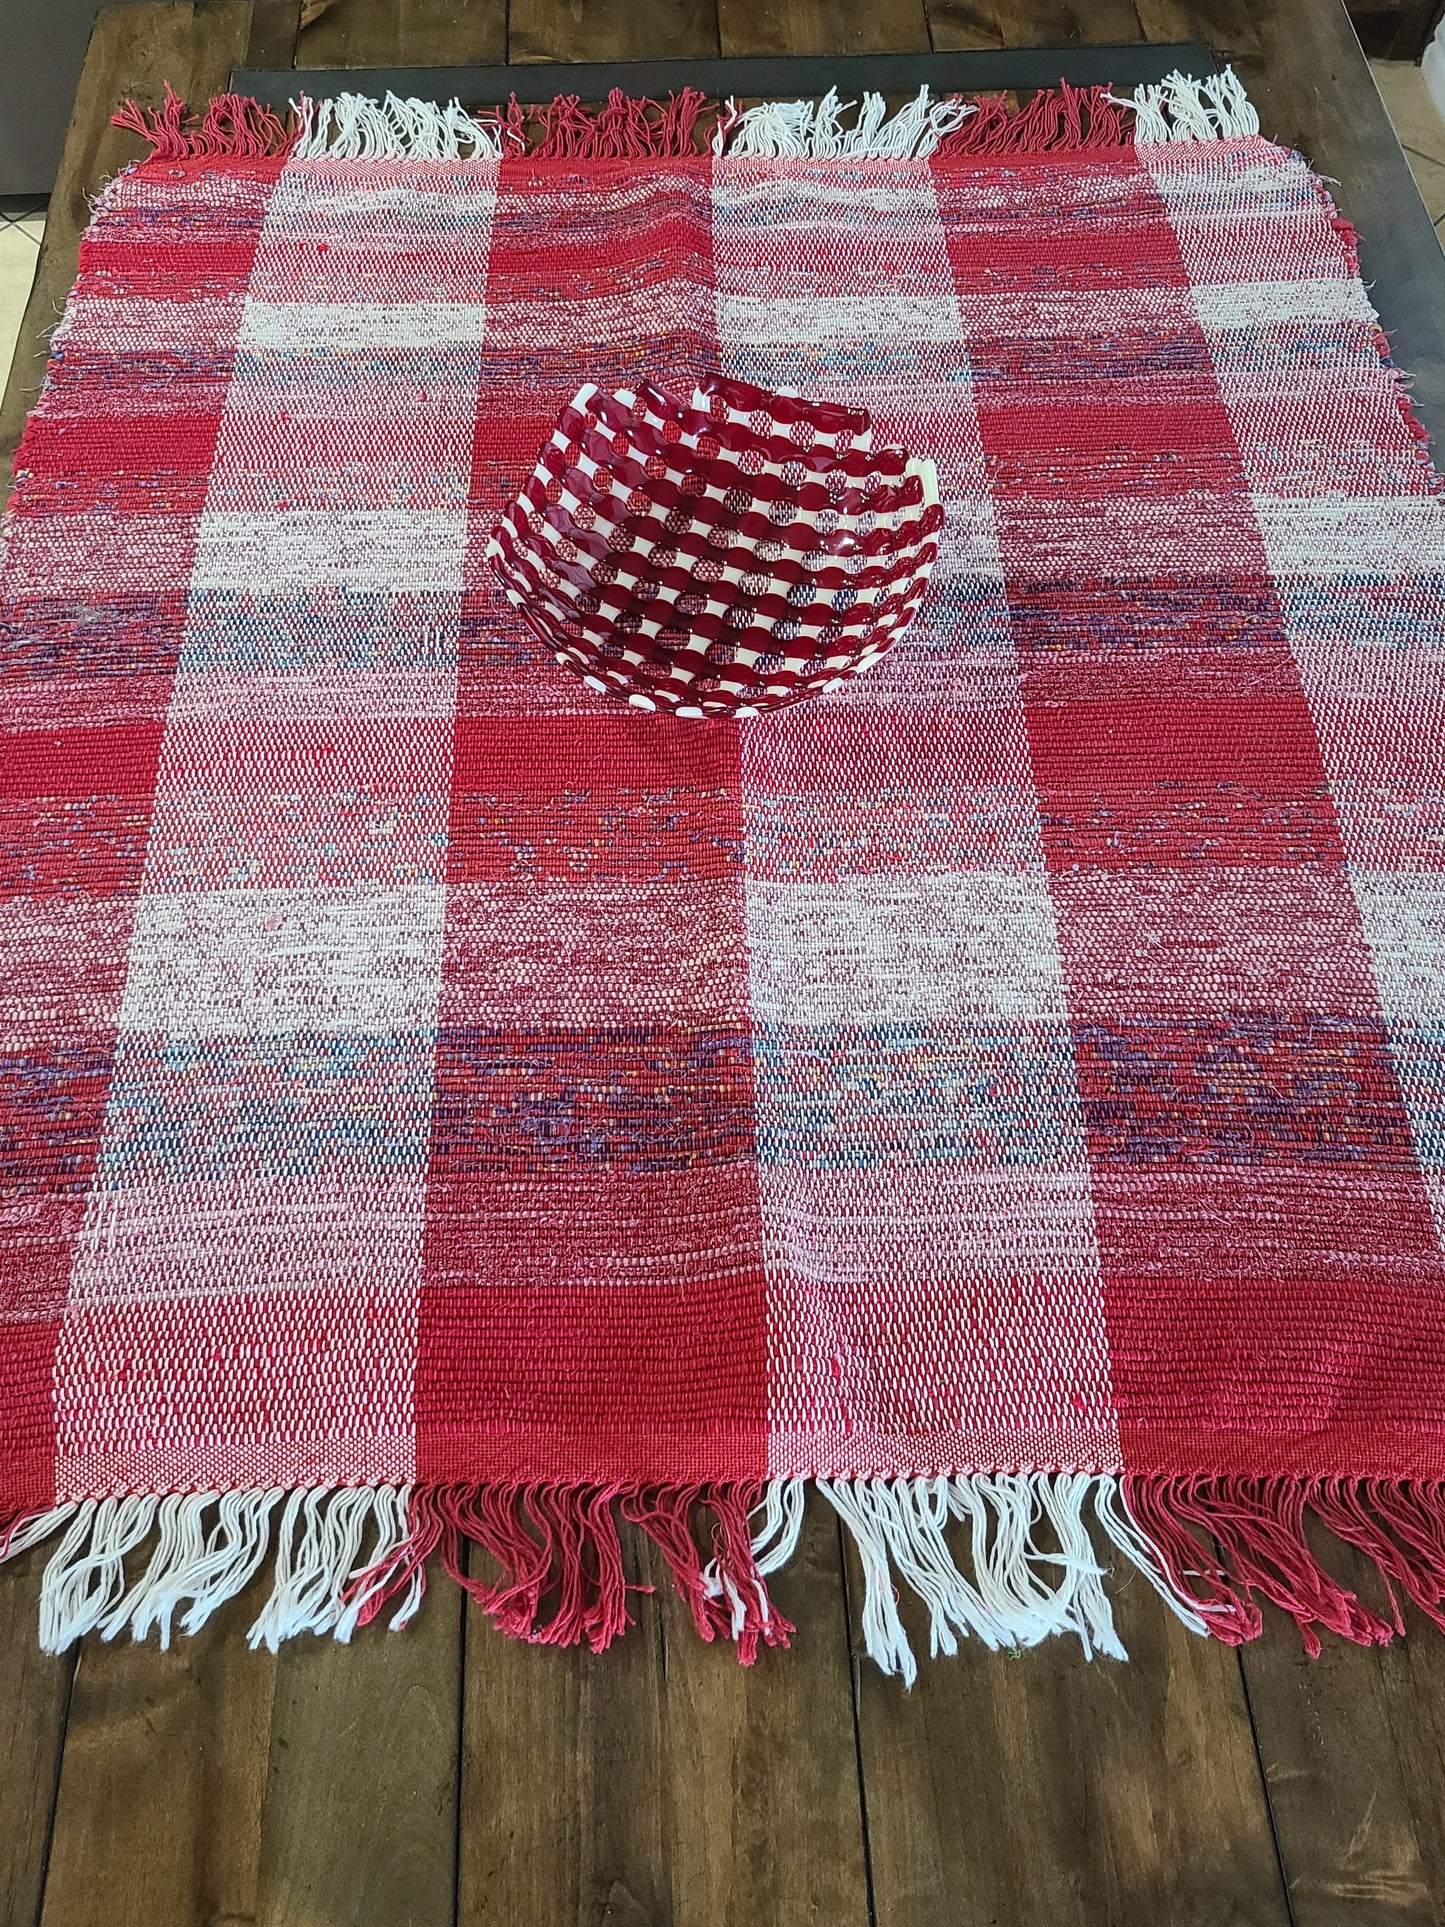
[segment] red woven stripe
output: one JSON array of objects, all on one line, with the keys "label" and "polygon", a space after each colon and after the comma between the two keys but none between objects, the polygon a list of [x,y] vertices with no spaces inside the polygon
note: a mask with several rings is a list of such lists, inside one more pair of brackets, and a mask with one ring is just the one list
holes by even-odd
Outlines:
[{"label": "red woven stripe", "polygon": [[[476,1016],[443,1026],[438,1055],[416,1395],[418,1478],[472,1476],[479,1465],[506,1475],[580,1477],[605,1464],[621,1480],[741,1476],[766,1467],[765,1292],[758,1221],[743,915],[735,858],[741,834],[736,730],[600,711],[590,696],[575,718],[499,720],[514,698],[515,668],[479,650],[464,660],[454,756],[445,1009]],[[600,981],[575,1005],[570,1027],[539,1006],[526,1059],[510,1044],[503,1072],[484,1011],[494,961],[461,937],[466,884],[511,875],[554,882],[533,940],[541,950],[567,945],[575,922],[603,931],[590,906],[611,875],[633,884],[725,880],[712,908],[663,934],[651,965],[627,949],[593,959]],[[540,177],[526,161],[503,163],[487,299],[491,309],[525,297],[549,326],[537,289],[584,284],[599,303],[630,288],[639,261],[625,234],[578,259],[578,234],[605,235],[620,195],[615,181],[576,182],[546,228],[551,244],[513,253],[507,239],[535,202]],[[595,1015],[610,972],[628,979],[648,969],[721,985],[726,1014],[661,1041]],[[505,488],[516,489],[518,437],[481,399],[474,446],[467,584],[480,634],[505,610],[482,557]],[[667,265],[711,303],[707,168],[688,167],[669,191],[688,199]],[[534,350],[484,340],[485,379],[555,415],[577,386],[549,396],[533,379]],[[517,1162],[515,1116],[546,1088],[563,1135]],[[635,1146],[628,1123],[632,1094],[664,1109],[672,1152]],[[558,368],[593,368],[603,355],[570,337]],[[736,1114],[742,1137],[715,1130],[722,1113]],[[494,1139],[479,1119],[498,1116]]]}]

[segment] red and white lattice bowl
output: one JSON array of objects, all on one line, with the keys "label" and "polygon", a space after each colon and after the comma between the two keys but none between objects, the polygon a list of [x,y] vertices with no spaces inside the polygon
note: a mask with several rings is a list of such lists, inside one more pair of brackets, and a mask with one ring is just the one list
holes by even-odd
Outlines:
[{"label": "red and white lattice bowl", "polygon": [[934,466],[895,447],[874,448],[868,414],[714,377],[683,402],[646,383],[608,395],[589,383],[565,409],[530,478],[492,533],[487,554],[510,602],[557,659],[597,692],[687,717],[756,713],[836,688],[880,659],[909,627],[923,600],[943,521]]}]

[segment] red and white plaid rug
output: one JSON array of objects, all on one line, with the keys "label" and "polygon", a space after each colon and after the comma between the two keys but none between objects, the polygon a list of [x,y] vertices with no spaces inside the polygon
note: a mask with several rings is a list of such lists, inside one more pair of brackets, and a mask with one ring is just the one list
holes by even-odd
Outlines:
[{"label": "red and white plaid rug", "polygon": [[[18,466],[0,577],[0,1520],[12,1551],[53,1533],[41,1637],[196,1625],[269,1561],[276,1587],[254,1639],[410,1615],[434,1550],[511,1633],[604,1645],[627,1619],[618,1514],[658,1540],[708,1637],[786,1638],[766,1591],[816,1479],[858,1541],[872,1651],[912,1675],[894,1586],[918,1593],[933,1645],[1026,1643],[1058,1629],[1117,1652],[1103,1582],[1122,1559],[1142,1567],[1190,1624],[1235,1641],[1259,1630],[1258,1599],[1363,1641],[1399,1626],[1390,1584],[1440,1619],[1445,1593],[1445,752],[1445,505],[1357,272],[1351,234],[1302,160],[1261,138],[1236,88],[1145,89],[1136,115],[1099,97],[1048,93],[1019,116],[943,102],[848,138],[831,103],[727,118],[715,153],[695,150],[696,102],[549,110],[543,153],[455,111],[350,101],[308,112],[301,145],[243,102],[143,118],[158,150],[103,195]],[[741,723],[643,715],[589,692],[529,638],[484,565],[487,536],[580,381],[688,390],[714,372],[869,408],[882,436],[937,462],[948,518],[928,603],[903,644],[847,690]],[[1305,1546],[1305,1507],[1373,1558],[1388,1584],[1365,1606]]]}]

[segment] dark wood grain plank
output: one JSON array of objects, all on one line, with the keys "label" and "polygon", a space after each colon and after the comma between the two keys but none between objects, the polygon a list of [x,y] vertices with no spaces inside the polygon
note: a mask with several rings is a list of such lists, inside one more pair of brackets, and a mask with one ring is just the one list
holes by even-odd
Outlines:
[{"label": "dark wood grain plank", "polygon": [[934,47],[942,52],[995,45],[1010,48],[1126,44],[1145,38],[1134,0],[928,0],[928,16]]},{"label": "dark wood grain plank", "polygon": [[719,53],[717,0],[671,0],[664,6],[639,5],[637,0],[510,0],[507,59],[513,62],[574,61],[710,56]]},{"label": "dark wood grain plank", "polygon": [[257,1927],[294,1927],[297,1922],[342,1922],[348,1927],[445,1927],[452,1920],[463,1594],[445,1575],[438,1575],[412,1625],[395,1634],[377,1626],[364,1630],[347,1646],[309,1637],[287,1643],[277,1660],[261,1833]]},{"label": "dark wood grain plank", "polygon": [[654,1555],[627,1536],[633,1578],[658,1585],[658,1596],[636,1601],[637,1624],[605,1656],[519,1645],[501,1638],[475,1610],[469,1637],[465,1711],[459,1919],[468,1923],[575,1922],[581,1927],[710,1927],[817,1921],[832,1927],[866,1927],[868,1913],[844,1614],[835,1528],[824,1507],[814,1504],[794,1566],[775,1580],[775,1597],[801,1630],[791,1652],[764,1652],[755,1669],[741,1669],[730,1646],[704,1647]]},{"label": "dark wood grain plank", "polygon": [[294,65],[302,15],[302,0],[252,0],[252,17],[245,58],[247,68],[288,69]]},{"label": "dark wood grain plank", "polygon": [[861,1660],[859,1714],[877,1927],[945,1927],[975,1921],[1018,1927],[1217,1927],[1289,1927],[1236,1658],[1228,1648],[1185,1631],[1142,1580],[1125,1572],[1111,1583],[1117,1623],[1132,1660],[1084,1662],[1076,1642],[1059,1638],[1013,1658],[966,1642],[957,1659],[921,1660],[919,1682],[910,1693]]},{"label": "dark wood grain plank", "polygon": [[52,196],[33,289],[23,318],[0,414],[0,452],[11,455],[42,384],[48,355],[48,335],[61,314],[75,276],[79,242],[89,218],[89,202],[106,180],[148,150],[136,135],[110,126],[110,116],[128,95],[148,104],[160,100],[166,80],[188,98],[202,101],[226,87],[230,71],[246,53],[252,18],[251,0],[213,0],[213,4],[192,4],[192,0],[138,0],[104,9],[97,19],[78,86],[64,152]]},{"label": "dark wood grain plank", "polygon": [[798,1551],[786,1570],[769,1581],[774,1599],[799,1630],[789,1651],[764,1649],[753,1669],[740,1668],[730,1648],[700,1647],[690,1621],[670,1589],[662,1597],[667,1646],[664,1711],[671,1758],[669,1856],[673,1879],[674,1921],[681,1927],[717,1923],[743,1927],[766,1921],[864,1927],[869,1918],[846,1609],[836,1520],[824,1501],[812,1494]]},{"label": "dark wood grain plank", "polygon": [[1000,48],[1005,44],[994,0],[927,0],[926,11],[933,47],[938,51],[956,51],[980,48]]},{"label": "dark wood grain plank", "polygon": [[338,0],[300,30],[295,56],[298,69],[443,64],[460,65],[500,62],[506,59],[506,0]]},{"label": "dark wood grain plank", "polygon": [[[1445,1640],[1422,1616],[1407,1607],[1408,1637],[1383,1649],[1365,1650],[1328,1638],[1318,1660],[1307,1659],[1291,1626],[1273,1617],[1264,1638],[1240,1653],[1297,1927],[1438,1927],[1445,1919]],[[1383,1604],[1378,1578],[1360,1554],[1321,1537],[1315,1549],[1331,1570],[1375,1604]]]},{"label": "dark wood grain plank", "polygon": [[40,1577],[51,1549],[42,1544],[0,1569],[0,1651],[5,1675],[0,1722],[0,1912],[0,1922],[27,1927],[38,1918],[75,1658],[74,1653],[52,1657],[41,1653],[36,1638]]},{"label": "dark wood grain plank", "polygon": [[265,1570],[244,1596],[225,1605],[201,1634],[164,1653],[153,1644],[84,1642],[71,1696],[41,1927],[240,1927],[293,1927],[297,1921],[339,1922],[355,1927],[445,1927],[452,1921],[461,1625],[461,1594],[443,1578],[404,1634],[368,1628],[347,1649],[308,1635],[286,1645],[279,1657],[248,1650],[245,1637],[271,1582]]},{"label": "dark wood grain plank", "polygon": [[892,0],[882,7],[872,0],[718,0],[718,23],[723,55],[810,54],[929,51],[930,41],[923,0]]},{"label": "dark wood grain plank", "polygon": [[[591,1922],[614,1919],[657,1927],[668,1920],[664,1793],[667,1776],[663,1715],[663,1658],[659,1624],[651,1601],[643,1598],[632,1607],[642,1621],[605,1654],[522,1644],[501,1636],[477,1607],[469,1606],[462,1750],[458,1917],[470,1927],[509,1927],[524,1921]],[[627,1547],[629,1580],[636,1585],[641,1576],[634,1547]]]},{"label": "dark wood grain plank", "polygon": [[1258,8],[1248,0],[1135,0],[1144,37],[1151,42],[1202,40],[1224,59],[1259,53],[1259,40],[1254,18]]},{"label": "dark wood grain plank", "polygon": [[1125,44],[1139,41],[1144,37],[1133,0],[994,0],[1004,45],[1009,47]]},{"label": "dark wood grain plank", "polygon": [[258,1582],[244,1598],[231,1602],[198,1634],[161,1653],[154,1644],[106,1643],[92,1635],[83,1642],[71,1698],[41,1927],[231,1927],[255,1918],[275,1660],[246,1648],[245,1629],[264,1601],[264,1585]]}]

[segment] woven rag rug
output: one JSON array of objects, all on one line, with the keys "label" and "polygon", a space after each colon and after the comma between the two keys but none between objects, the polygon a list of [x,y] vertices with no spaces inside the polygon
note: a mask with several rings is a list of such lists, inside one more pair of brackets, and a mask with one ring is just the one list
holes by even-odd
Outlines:
[{"label": "woven rag rug", "polygon": [[[102,195],[22,454],[5,532],[0,670],[0,1528],[12,1553],[48,1535],[40,1638],[192,1629],[263,1570],[275,1581],[252,1642],[411,1616],[429,1566],[449,1568],[509,1634],[603,1647],[638,1609],[619,1533],[652,1535],[707,1637],[733,1637],[744,1659],[791,1631],[769,1593],[814,1482],[857,1542],[870,1651],[912,1678],[912,1639],[1013,1647],[1061,1630],[1114,1654],[1109,1577],[1138,1567],[1193,1629],[1241,1641],[1272,1601],[1303,1629],[1385,1641],[1408,1599],[1445,1624],[1445,753],[1445,505],[1359,276],[1352,234],[1303,160],[1267,141],[1228,75],[1112,97],[1054,89],[1032,102],[796,103],[709,115],[696,97],[476,117],[417,101],[301,103],[287,126],[244,100],[128,113],[155,148]],[[689,389],[715,372],[869,408],[882,435],[936,461],[948,518],[928,603],[905,641],[855,684],[771,715],[691,723],[596,696],[533,641],[484,565],[487,536],[581,381]],[[1308,1512],[1379,1568],[1368,1601],[1341,1586],[1305,1540]]]}]

